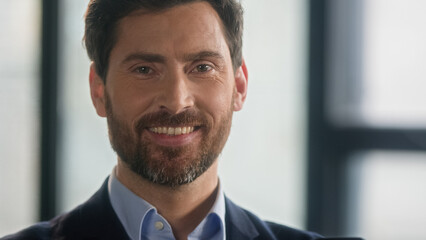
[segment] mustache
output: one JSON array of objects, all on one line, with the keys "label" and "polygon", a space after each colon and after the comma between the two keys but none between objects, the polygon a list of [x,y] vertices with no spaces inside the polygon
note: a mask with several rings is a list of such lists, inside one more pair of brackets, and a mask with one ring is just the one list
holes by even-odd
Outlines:
[{"label": "mustache", "polygon": [[193,109],[189,109],[191,110],[186,110],[177,114],[172,114],[166,111],[160,111],[152,113],[146,114],[140,118],[137,122],[135,127],[138,133],[141,133],[145,129],[150,127],[167,126],[181,126],[185,125],[192,126],[203,126],[208,125],[208,121],[206,117],[198,111]]}]

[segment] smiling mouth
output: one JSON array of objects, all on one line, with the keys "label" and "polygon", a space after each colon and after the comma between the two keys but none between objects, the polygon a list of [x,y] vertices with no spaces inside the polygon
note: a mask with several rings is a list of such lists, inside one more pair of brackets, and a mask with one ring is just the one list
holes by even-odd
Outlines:
[{"label": "smiling mouth", "polygon": [[148,128],[149,131],[158,134],[163,134],[171,136],[176,136],[180,135],[189,134],[199,129],[199,127],[195,126],[174,127],[168,127],[164,126],[162,127],[154,127]]}]

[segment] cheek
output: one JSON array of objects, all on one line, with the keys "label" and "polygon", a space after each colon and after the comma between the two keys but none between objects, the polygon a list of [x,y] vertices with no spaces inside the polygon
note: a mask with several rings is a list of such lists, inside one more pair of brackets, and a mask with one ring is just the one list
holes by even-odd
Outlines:
[{"label": "cheek", "polygon": [[134,124],[134,121],[137,121],[147,110],[151,104],[153,97],[154,99],[153,92],[141,87],[136,86],[123,83],[125,84],[113,84],[108,88],[111,102],[114,113],[127,122],[130,122],[130,124]]},{"label": "cheek", "polygon": [[231,108],[233,95],[234,90],[231,84],[215,84],[213,85],[206,86],[202,89],[198,89],[196,98],[197,100],[197,107],[207,112],[213,118],[215,122],[220,120],[224,115],[228,113]]}]

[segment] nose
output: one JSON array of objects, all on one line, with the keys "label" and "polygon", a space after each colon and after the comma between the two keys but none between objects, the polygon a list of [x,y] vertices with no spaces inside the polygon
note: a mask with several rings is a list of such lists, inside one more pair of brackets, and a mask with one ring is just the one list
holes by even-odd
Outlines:
[{"label": "nose", "polygon": [[186,76],[183,72],[174,72],[169,74],[165,78],[163,82],[157,102],[160,109],[167,111],[172,114],[177,114],[190,108],[194,106],[194,98],[192,92],[190,88],[190,83]]}]

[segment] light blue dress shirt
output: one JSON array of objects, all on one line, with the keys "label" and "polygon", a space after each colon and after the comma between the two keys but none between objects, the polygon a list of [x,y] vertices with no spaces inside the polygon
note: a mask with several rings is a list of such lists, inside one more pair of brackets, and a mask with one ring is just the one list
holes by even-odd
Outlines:
[{"label": "light blue dress shirt", "polygon": [[[108,186],[109,195],[111,202],[113,208],[127,233],[132,240],[144,240],[146,239],[171,240],[175,239],[170,224],[158,213],[156,208],[141,198],[136,195],[124,186],[124,185],[115,177],[115,167],[109,179]],[[219,183],[218,195],[212,208],[207,215],[202,221],[188,237],[188,240],[210,239],[213,240],[225,240],[225,201],[223,192]]]}]

